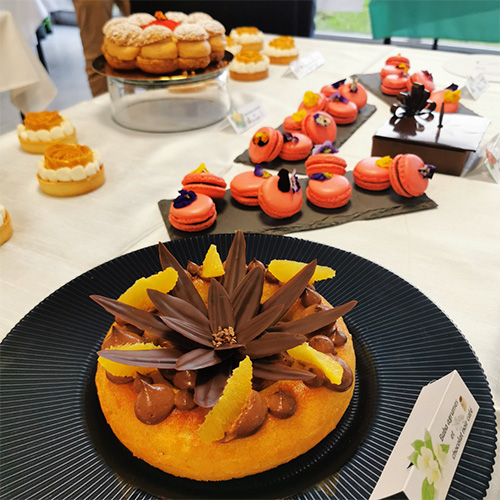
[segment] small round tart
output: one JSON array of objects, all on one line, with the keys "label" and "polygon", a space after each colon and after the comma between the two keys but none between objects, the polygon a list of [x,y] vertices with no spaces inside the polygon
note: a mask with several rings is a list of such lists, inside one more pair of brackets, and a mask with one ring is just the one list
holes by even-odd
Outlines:
[{"label": "small round tart", "polygon": [[[334,276],[334,270],[320,266],[289,261],[272,261],[267,267],[255,259],[246,265],[244,235],[238,230],[223,266],[214,244],[209,250],[202,265],[188,264],[186,272],[172,254],[160,243],[160,258],[164,271],[138,281],[117,300],[96,296],[91,297],[116,318],[104,341],[95,378],[99,400],[107,422],[119,440],[137,457],[170,474],[202,481],[219,481],[248,476],[274,468],[310,450],[335,428],[350,403],[354,389],[355,355],[351,337],[342,318],[356,303],[350,302],[334,309],[308,282]],[[184,331],[196,345],[204,341],[205,347],[185,347],[155,335],[162,327],[159,316],[178,332]],[[186,370],[146,367],[152,358],[187,366],[195,360],[201,368]],[[262,335],[241,327],[238,322],[247,323],[258,317],[259,324],[267,324]],[[209,351],[224,354],[222,363],[214,365],[207,357]],[[214,332],[211,322],[234,325]],[[208,346],[203,332],[211,332],[213,347]],[[174,281],[166,282],[168,272],[175,274]],[[193,322],[189,333],[181,326]],[[205,360],[194,355],[205,350]],[[120,364],[121,356],[125,356],[130,363]],[[143,301],[146,294],[152,306]],[[138,358],[144,361],[139,367],[136,363]]]},{"label": "small round tart", "polygon": [[229,66],[230,77],[235,80],[242,81],[256,81],[268,78],[269,58],[257,51],[250,51],[242,50],[235,55]]},{"label": "small round tart", "polygon": [[246,26],[242,27],[233,28],[230,33],[230,37],[234,40],[236,44],[241,45],[242,50],[249,51],[259,51],[263,49],[264,36],[262,32],[256,27],[251,27]]},{"label": "small round tart", "polygon": [[269,57],[270,64],[283,65],[287,65],[294,60],[298,58],[299,52],[295,45],[293,37],[287,36],[282,36],[273,40],[264,48],[263,53]]},{"label": "small round tart", "polygon": [[139,55],[137,57],[137,66],[145,72],[159,74],[166,73],[170,73],[178,69],[178,51],[176,43],[173,40],[173,33],[169,28],[159,25],[152,25],[143,29],[141,40],[141,47]]},{"label": "small round tart", "polygon": [[193,70],[207,67],[210,63],[211,48],[208,39],[208,33],[201,25],[189,23],[183,23],[174,30],[174,36],[177,40],[179,56],[179,68],[185,70]]},{"label": "small round tart", "polygon": [[98,188],[105,182],[104,167],[98,153],[92,150],[88,146],[80,145],[55,144],[46,149],[44,153],[44,159],[39,162],[37,177],[41,190],[50,196],[63,197],[76,196],[90,192]]},{"label": "small round tart", "polygon": [[0,205],[0,246],[4,243],[9,240],[13,233],[13,229],[10,216],[8,212],[3,205]]},{"label": "small round tart", "polygon": [[21,148],[25,151],[34,154],[43,154],[45,150],[51,145],[60,143],[73,144],[77,143],[76,131],[68,118],[60,115],[57,111],[43,111],[36,113],[26,113],[24,121],[24,125],[19,124],[17,130]]}]

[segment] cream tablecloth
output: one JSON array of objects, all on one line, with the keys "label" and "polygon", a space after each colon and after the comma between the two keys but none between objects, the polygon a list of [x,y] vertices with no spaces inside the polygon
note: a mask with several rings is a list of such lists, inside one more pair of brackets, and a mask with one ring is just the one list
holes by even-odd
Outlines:
[{"label": "cream tablecloth", "polygon": [[[76,126],[80,142],[100,151],[108,179],[102,188],[85,196],[67,199],[52,198],[40,192],[36,178],[37,158],[20,150],[15,131],[0,137],[0,201],[10,212],[14,227],[14,237],[0,248],[0,339],[40,301],[65,283],[91,268],[127,252],[169,239],[157,206],[157,200],[175,197],[183,176],[202,162],[212,171],[228,179],[248,168],[232,163],[233,159],[248,146],[249,140],[260,124],[277,125],[296,108],[306,90],[318,91],[322,86],[355,73],[377,72],[387,57],[398,52],[397,47],[308,40],[298,40],[302,54],[319,49],[327,61],[323,67],[301,80],[283,76],[284,67],[272,67],[268,80],[252,83],[228,82],[232,97],[238,104],[257,98],[267,110],[269,116],[261,123],[238,137],[230,128],[221,130],[220,124],[183,134],[149,134],[123,129],[112,121],[108,95],[77,105],[64,111]],[[293,234],[293,236],[327,244],[361,255],[399,275],[423,292],[445,312],[467,338],[485,370],[498,408],[500,397],[499,357],[500,353],[500,189],[483,169],[463,178],[435,174],[426,193],[439,204],[438,209],[367,221],[359,221],[330,228]],[[377,106],[377,111],[340,149],[351,170],[359,160],[370,155],[372,135],[389,116],[388,106],[369,94],[369,102]],[[465,80],[445,72],[442,64],[460,55],[455,54],[405,49],[413,68],[427,69],[433,73],[437,85],[443,87],[453,82],[461,86]],[[492,121],[484,139],[490,138],[500,130],[500,84],[492,84],[478,101],[463,99],[465,105]],[[496,472],[488,494],[488,499],[497,499],[500,491],[500,481]]]}]

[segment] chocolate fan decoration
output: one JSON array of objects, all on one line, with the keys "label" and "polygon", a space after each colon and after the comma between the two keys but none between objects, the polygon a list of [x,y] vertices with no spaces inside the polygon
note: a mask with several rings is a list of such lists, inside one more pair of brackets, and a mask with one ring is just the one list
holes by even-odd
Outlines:
[{"label": "chocolate fan decoration", "polygon": [[[413,83],[412,87],[410,92],[402,92],[398,94],[396,102],[392,104],[391,109],[393,115],[390,120],[391,124],[396,125],[404,119],[417,117],[428,122],[434,119],[432,112],[436,107],[436,103],[430,100],[429,101],[430,93],[421,83]],[[423,130],[424,126],[415,119],[415,124],[416,130]]]},{"label": "chocolate fan decoration", "polygon": [[[316,269],[316,260],[308,264],[261,305],[260,303],[264,281],[264,266],[246,266],[246,247],[243,233],[237,230],[225,263],[225,273],[222,280],[212,279],[209,286],[207,307],[198,307],[201,298],[188,275],[169,251],[160,243],[160,254],[162,267],[174,267],[179,273],[179,284],[168,294],[151,289],[147,292],[157,311],[146,312],[111,299],[95,296],[91,297],[112,314],[124,321],[157,336],[159,343],[166,349],[142,350],[102,350],[98,352],[99,356],[122,364],[147,367],[153,366],[160,369],[197,370],[194,400],[199,406],[210,408],[218,401],[233,370],[246,355],[253,360],[254,376],[268,380],[310,380],[316,376],[309,371],[289,367],[276,359],[278,355],[307,341],[307,335],[332,324],[356,305],[355,300],[333,309],[321,310],[305,318],[287,322],[281,320],[306,289]],[[186,290],[181,291],[176,288],[184,285]]]}]

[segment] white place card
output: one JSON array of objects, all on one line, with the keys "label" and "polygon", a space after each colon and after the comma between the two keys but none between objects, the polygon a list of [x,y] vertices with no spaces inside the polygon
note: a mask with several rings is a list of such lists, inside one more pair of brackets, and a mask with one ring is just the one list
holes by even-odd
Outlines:
[{"label": "white place card", "polygon": [[488,87],[489,83],[484,74],[480,73],[474,76],[468,76],[466,80],[466,87],[468,91],[474,100],[477,100],[480,96]]},{"label": "white place card", "polygon": [[500,183],[500,134],[498,134],[484,147],[484,155],[485,153],[484,163],[488,171],[496,183]]},{"label": "white place card", "polygon": [[471,429],[479,408],[475,400],[457,371],[454,371],[444,377],[424,387],[421,392],[369,500],[378,500],[403,492],[409,500],[444,500],[446,496]]},{"label": "white place card", "polygon": [[228,120],[237,134],[241,134],[262,120],[267,114],[266,110],[262,107],[261,103],[257,101],[255,101],[236,109],[232,109],[228,116]]},{"label": "white place card", "polygon": [[298,80],[306,76],[318,68],[322,66],[325,62],[323,55],[318,51],[314,51],[307,55],[299,58],[295,60],[290,63],[289,67],[283,76],[287,75],[291,72]]}]

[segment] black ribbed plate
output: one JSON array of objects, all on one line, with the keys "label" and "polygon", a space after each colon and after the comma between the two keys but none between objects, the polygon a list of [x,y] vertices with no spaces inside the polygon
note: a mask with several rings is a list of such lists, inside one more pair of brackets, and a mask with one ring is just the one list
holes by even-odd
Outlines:
[{"label": "black ribbed plate", "polygon": [[[337,277],[318,285],[318,290],[334,305],[357,299],[359,303],[347,316],[347,323],[354,337],[357,357],[357,382],[352,403],[337,428],[311,451],[289,463],[267,472],[246,478],[216,483],[204,483],[174,477],[163,473],[134,458],[113,436],[100,410],[93,381],[96,364],[96,353],[111,322],[111,317],[87,297],[92,293],[116,297],[139,277],[152,274],[160,269],[156,247],[149,247],[115,259],[80,276],[51,295],[35,308],[10,332],[1,345],[1,497],[10,499],[45,498],[133,499],[168,498],[266,498],[292,496],[302,499],[360,499],[369,497],[422,386],[457,369],[480,406],[478,414],[449,492],[449,499],[483,498],[491,476],[496,444],[496,432],[493,402],[485,375],[468,343],[449,319],[425,296],[405,281],[383,268],[365,259],[338,249],[302,240],[272,235],[247,235],[247,260],[256,257],[266,263],[275,257],[309,262],[317,257],[319,263],[337,269]],[[227,253],[233,235],[212,235],[166,243],[183,265],[187,258],[200,264],[210,243],[215,243],[223,258]]]}]

